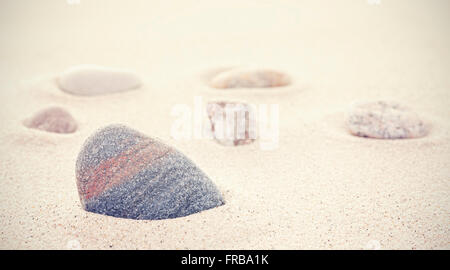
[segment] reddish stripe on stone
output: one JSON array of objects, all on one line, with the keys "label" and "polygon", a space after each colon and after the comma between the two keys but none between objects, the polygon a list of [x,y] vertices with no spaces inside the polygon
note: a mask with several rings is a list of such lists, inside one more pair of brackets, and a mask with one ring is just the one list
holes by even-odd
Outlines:
[{"label": "reddish stripe on stone", "polygon": [[144,168],[150,165],[154,161],[168,153],[170,149],[155,141],[147,139],[133,146],[115,157],[102,161],[99,165],[92,168],[81,176],[82,180],[81,193],[83,198],[87,200],[100,194],[105,191],[130,179]]}]

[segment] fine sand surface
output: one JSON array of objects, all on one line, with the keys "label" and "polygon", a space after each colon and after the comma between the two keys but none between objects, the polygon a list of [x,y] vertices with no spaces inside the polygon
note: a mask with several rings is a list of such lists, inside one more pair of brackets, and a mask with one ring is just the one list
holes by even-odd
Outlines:
[{"label": "fine sand surface", "polygon": [[[371,5],[365,0],[331,1],[252,1],[230,0],[128,1],[80,0],[79,4],[70,5],[65,1],[9,1],[0,2],[0,249],[7,249],[325,249],[450,249],[450,1],[382,0],[379,5]],[[122,123],[177,148],[194,161],[220,189],[226,201],[223,206],[181,218],[155,221],[137,221],[98,215],[82,210],[76,187],[75,162],[84,140],[97,129],[112,123]],[[169,133],[176,117],[170,114],[175,103],[194,107],[194,97],[201,97],[203,101],[220,100],[279,105],[279,148],[261,151],[258,142],[236,147],[223,146],[212,140],[175,140]],[[388,140],[361,138],[350,135],[344,126],[346,109],[356,100],[395,100],[412,108],[431,123],[431,133],[420,139]],[[60,91],[55,77],[67,68],[79,64],[91,64],[132,69],[142,80],[142,86],[137,90],[101,96],[76,96]],[[221,90],[209,87],[207,80],[216,70],[239,65],[259,65],[286,72],[292,78],[292,84],[282,88]],[[26,128],[22,122],[38,111],[51,106],[63,107],[77,120],[78,128],[75,133],[59,134]]]}]

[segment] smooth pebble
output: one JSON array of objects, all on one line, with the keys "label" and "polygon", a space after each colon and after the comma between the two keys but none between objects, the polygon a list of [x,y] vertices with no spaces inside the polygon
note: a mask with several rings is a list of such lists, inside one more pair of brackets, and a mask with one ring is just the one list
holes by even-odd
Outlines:
[{"label": "smooth pebble", "polygon": [[141,84],[141,82],[137,75],[129,71],[120,69],[116,69],[92,65],[81,65],[72,67],[63,72],[58,78],[58,84],[61,90],[71,94],[87,96],[102,95],[106,94],[126,91],[138,88]]},{"label": "smooth pebble", "polygon": [[242,68],[235,68],[225,71],[221,72],[212,78],[210,82],[211,86],[217,88],[221,89],[234,88],[259,88],[276,87],[285,86],[291,83],[290,77],[284,73],[269,69],[261,68],[254,68],[244,67]]},{"label": "smooth pebble", "polygon": [[24,121],[24,125],[29,128],[41,130],[49,132],[58,133],[74,133],[77,129],[77,124],[75,120],[71,115],[71,114],[64,109],[59,107],[51,107],[39,111],[30,118]]}]

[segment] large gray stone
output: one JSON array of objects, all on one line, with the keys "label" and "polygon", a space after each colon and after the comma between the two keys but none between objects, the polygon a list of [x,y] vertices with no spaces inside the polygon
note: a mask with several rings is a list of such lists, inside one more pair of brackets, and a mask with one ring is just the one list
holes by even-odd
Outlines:
[{"label": "large gray stone", "polygon": [[224,199],[213,182],[190,160],[177,150],[127,127],[122,125],[111,125],[96,132],[86,140],[78,157],[76,165],[76,174],[78,190],[83,208],[87,211],[117,217],[136,219],[150,219],[154,220],[181,217],[223,205]]}]

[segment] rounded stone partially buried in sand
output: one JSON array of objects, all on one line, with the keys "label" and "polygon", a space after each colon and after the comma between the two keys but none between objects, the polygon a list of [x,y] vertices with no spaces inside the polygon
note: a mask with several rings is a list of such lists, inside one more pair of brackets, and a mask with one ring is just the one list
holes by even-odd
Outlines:
[{"label": "rounded stone partially buried in sand", "polygon": [[59,107],[51,107],[42,110],[33,115],[32,117],[24,121],[24,125],[29,128],[42,130],[44,131],[56,133],[74,133],[77,129],[77,124],[75,120],[71,115],[71,114],[64,109]]},{"label": "rounded stone partially buried in sand", "polygon": [[270,69],[260,68],[252,68],[247,67],[243,68],[233,68],[233,69],[221,72],[211,79],[210,84],[213,87],[222,89],[231,88],[259,88],[276,87],[285,86],[290,84],[291,80],[288,75],[281,72],[275,71]]},{"label": "rounded stone partially buried in sand", "polygon": [[61,90],[76,95],[82,95],[86,96],[101,95],[131,90],[137,88],[141,85],[140,79],[133,73],[126,70],[116,69],[92,65],[81,65],[72,67],[61,73],[58,79],[58,84]]},{"label": "rounded stone partially buried in sand", "polygon": [[127,127],[122,125],[110,125],[96,132],[86,140],[79,154],[76,164],[76,171],[77,185],[82,207],[87,211],[117,217],[133,219],[147,219],[156,220],[181,217],[223,205],[225,201],[213,182],[191,161],[177,150]]},{"label": "rounded stone partially buried in sand", "polygon": [[374,102],[359,103],[352,106],[348,114],[347,125],[351,133],[356,136],[383,139],[393,139],[416,138],[422,137],[428,134],[428,128],[426,124],[415,112],[408,108],[395,102],[379,101]]}]

